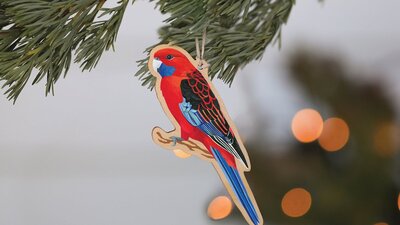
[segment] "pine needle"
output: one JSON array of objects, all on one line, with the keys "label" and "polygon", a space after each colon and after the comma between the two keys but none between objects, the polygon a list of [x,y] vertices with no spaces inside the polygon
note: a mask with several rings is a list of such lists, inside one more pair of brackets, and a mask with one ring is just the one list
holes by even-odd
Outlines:
[{"label": "pine needle", "polygon": [[[0,79],[8,99],[15,102],[32,75],[34,85],[42,80],[46,80],[45,94],[53,93],[55,83],[62,76],[66,75],[72,61],[80,64],[82,70],[90,70],[96,66],[103,52],[113,48],[124,13],[129,1],[125,0],[118,1],[113,8],[104,8],[105,0],[61,0],[57,1],[37,0],[0,0]],[[193,55],[195,54],[195,37],[201,37],[203,30],[207,28],[207,38],[205,58],[211,64],[210,73],[211,78],[217,77],[227,83],[231,84],[238,70],[250,62],[261,58],[267,46],[279,39],[282,25],[286,23],[295,0],[179,0],[157,0],[156,4],[158,9],[169,16],[165,21],[166,25],[159,29],[160,43],[174,43],[187,50]],[[138,70],[135,75],[140,79],[143,85],[153,89],[155,83],[147,68],[148,57],[138,61]],[[152,46],[145,50],[148,54]]]}]

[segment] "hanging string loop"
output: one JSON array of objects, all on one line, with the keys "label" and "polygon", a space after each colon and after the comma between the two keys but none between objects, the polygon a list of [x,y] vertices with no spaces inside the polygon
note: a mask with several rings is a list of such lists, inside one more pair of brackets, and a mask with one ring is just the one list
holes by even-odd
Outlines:
[{"label": "hanging string loop", "polygon": [[197,56],[196,55],[196,60],[198,64],[197,66],[198,70],[201,70],[209,67],[209,64],[205,61],[204,56],[206,40],[206,28],[204,28],[202,38],[202,42],[201,47],[200,49],[199,42],[199,41],[197,37],[195,39],[196,48],[196,52]]}]

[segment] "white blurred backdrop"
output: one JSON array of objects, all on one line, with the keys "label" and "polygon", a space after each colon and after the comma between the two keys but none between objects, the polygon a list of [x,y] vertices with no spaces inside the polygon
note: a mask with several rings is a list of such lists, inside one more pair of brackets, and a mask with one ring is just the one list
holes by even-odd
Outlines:
[{"label": "white blurred backdrop", "polygon": [[[125,225],[129,224],[152,225],[158,224],[175,225],[189,224],[193,225],[218,224],[209,220],[206,215],[206,208],[209,200],[225,191],[211,165],[193,157],[183,160],[153,144],[151,138],[151,129],[157,125],[167,129],[172,127],[156,99],[155,94],[142,87],[133,75],[137,69],[135,61],[144,57],[143,50],[150,45],[158,42],[157,31],[165,17],[153,8],[155,4],[137,0],[134,5],[128,7],[120,30],[115,52],[107,52],[93,71],[81,73],[77,65],[73,66],[65,79],[59,80],[55,88],[55,96],[44,97],[44,82],[36,86],[27,86],[14,106],[0,95],[0,224],[9,225]],[[323,3],[313,0],[298,0],[287,25],[283,29],[283,47],[279,51],[277,46],[269,47],[261,62],[254,62],[239,73],[231,88],[215,80],[216,85],[232,117],[245,137],[251,135],[252,126],[250,110],[247,103],[249,97],[256,98],[265,112],[265,117],[268,122],[268,138],[279,148],[290,136],[290,122],[293,115],[299,108],[307,107],[303,94],[289,79],[284,68],[285,58],[298,47],[306,45],[344,56],[344,60],[348,60],[369,70],[383,72],[388,88],[388,93],[399,98],[400,66],[393,58],[400,59],[400,16],[398,12],[400,1],[394,0],[327,0]],[[360,82],[365,79],[376,79],[373,77],[360,77]]]}]

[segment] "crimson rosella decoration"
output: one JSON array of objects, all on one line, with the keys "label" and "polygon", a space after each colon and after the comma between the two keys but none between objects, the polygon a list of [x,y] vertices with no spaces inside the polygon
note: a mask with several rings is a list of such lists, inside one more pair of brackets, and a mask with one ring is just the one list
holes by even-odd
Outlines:
[{"label": "crimson rosella decoration", "polygon": [[165,112],[175,126],[175,130],[167,132],[157,127],[153,129],[153,138],[156,143],[165,148],[173,150],[178,148],[188,153],[196,155],[211,162],[216,169],[220,177],[235,203],[249,224],[256,225],[261,225],[263,220],[254,197],[244,175],[244,171],[250,171],[250,163],[247,153],[234,125],[227,112],[221,99],[209,79],[207,73],[207,68],[198,68],[199,60],[195,60],[183,49],[175,46],[167,45],[161,45],[154,48],[150,54],[149,67],[152,74],[157,78],[156,85],[157,96]]}]

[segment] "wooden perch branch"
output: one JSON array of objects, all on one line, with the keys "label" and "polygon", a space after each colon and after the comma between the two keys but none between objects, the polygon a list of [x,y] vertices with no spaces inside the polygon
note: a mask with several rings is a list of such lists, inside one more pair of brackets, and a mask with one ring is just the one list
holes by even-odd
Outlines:
[{"label": "wooden perch branch", "polygon": [[177,141],[175,146],[173,146],[173,141],[171,138],[172,136],[176,136],[178,135],[174,135],[174,131],[169,132],[165,132],[165,131],[158,127],[157,127],[153,129],[153,139],[156,143],[162,147],[172,150],[177,149],[185,150],[190,153],[193,154],[193,153],[205,158],[210,159],[214,158],[213,157],[209,151],[202,145],[195,141],[191,140]]}]

